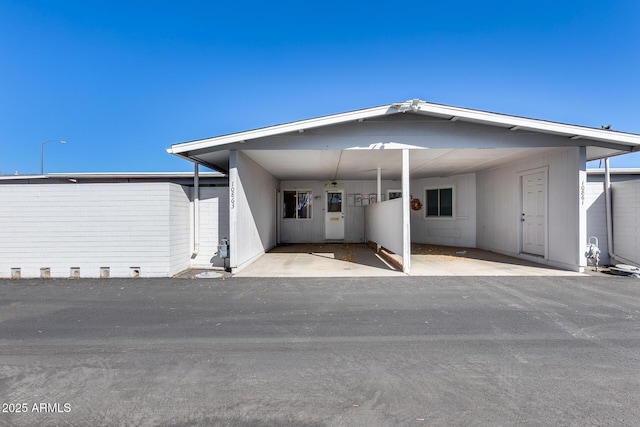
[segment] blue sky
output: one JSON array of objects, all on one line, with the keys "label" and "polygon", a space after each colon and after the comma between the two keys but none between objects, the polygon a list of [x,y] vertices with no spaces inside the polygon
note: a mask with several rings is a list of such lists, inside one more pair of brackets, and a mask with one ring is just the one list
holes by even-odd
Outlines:
[{"label": "blue sky", "polygon": [[[191,164],[165,153],[170,144],[307,118],[418,98],[431,102],[595,127],[610,123],[615,130],[640,134],[640,2],[635,0],[581,1],[417,1],[387,2],[342,0],[261,2],[71,0],[50,1],[0,0],[0,174],[40,172],[40,141],[64,139],[68,144],[48,143],[45,147],[46,172],[124,171],[192,171]],[[640,167],[640,153],[611,159],[613,167]]]}]

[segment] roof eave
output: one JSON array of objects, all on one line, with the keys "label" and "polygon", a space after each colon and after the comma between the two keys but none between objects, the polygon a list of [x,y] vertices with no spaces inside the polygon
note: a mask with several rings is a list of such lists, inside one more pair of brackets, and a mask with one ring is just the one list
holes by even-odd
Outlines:
[{"label": "roof eave", "polygon": [[167,152],[194,161],[189,157],[189,152],[205,149],[209,149],[235,143],[242,143],[250,140],[314,128],[377,117],[385,115],[407,112],[424,115],[446,117],[452,121],[464,121],[496,126],[510,129],[514,131],[527,131],[557,135],[573,139],[583,139],[597,142],[623,144],[631,147],[630,151],[640,151],[640,135],[586,127],[502,114],[432,103],[416,100],[401,102],[382,106],[336,114],[231,134],[176,144],[167,149]]},{"label": "roof eave", "polygon": [[293,122],[216,137],[175,144],[167,149],[168,153],[177,155],[191,151],[219,146],[251,140],[281,134],[315,128],[352,121],[362,120],[373,117],[390,114],[395,114],[399,112],[395,103],[383,106],[320,117]]}]

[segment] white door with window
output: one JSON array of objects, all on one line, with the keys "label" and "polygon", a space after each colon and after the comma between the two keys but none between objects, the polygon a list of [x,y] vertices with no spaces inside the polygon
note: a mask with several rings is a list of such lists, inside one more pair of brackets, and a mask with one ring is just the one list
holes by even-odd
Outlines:
[{"label": "white door with window", "polygon": [[325,240],[344,240],[344,204],[343,191],[339,190],[330,190],[326,192],[325,213]]},{"label": "white door with window", "polygon": [[535,255],[545,256],[546,232],[547,200],[547,178],[546,171],[543,171],[522,176],[522,193],[523,207],[521,215],[522,227],[522,252]]}]

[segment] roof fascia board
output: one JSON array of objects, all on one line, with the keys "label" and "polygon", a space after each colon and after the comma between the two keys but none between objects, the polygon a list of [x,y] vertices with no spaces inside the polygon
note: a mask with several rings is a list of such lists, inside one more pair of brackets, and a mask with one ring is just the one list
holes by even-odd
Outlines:
[{"label": "roof fascia board", "polygon": [[168,153],[176,155],[190,151],[246,141],[281,134],[353,121],[356,121],[379,116],[398,113],[398,110],[391,105],[383,106],[315,118],[268,127],[237,133],[211,138],[176,144],[167,149]]},{"label": "roof fascia board", "polygon": [[585,127],[520,117],[469,109],[428,103],[420,103],[420,108],[415,112],[418,114],[429,114],[429,113],[454,117],[458,120],[462,120],[499,125],[506,127],[516,127],[517,130],[554,133],[556,134],[595,140],[605,142],[617,142],[635,145],[640,145],[640,135],[626,133]]},{"label": "roof fascia board", "polygon": [[568,137],[575,140],[583,139],[601,142],[622,144],[633,147],[630,151],[640,151],[640,135],[540,120],[464,108],[424,102],[407,101],[402,103],[398,103],[315,118],[257,129],[227,135],[171,145],[167,152],[184,158],[193,161],[188,152],[208,149],[234,143],[241,143],[245,141],[314,128],[387,115],[407,112],[417,114],[449,117],[458,121],[465,121],[491,125],[507,128],[511,128],[515,131],[526,131],[551,134]]}]

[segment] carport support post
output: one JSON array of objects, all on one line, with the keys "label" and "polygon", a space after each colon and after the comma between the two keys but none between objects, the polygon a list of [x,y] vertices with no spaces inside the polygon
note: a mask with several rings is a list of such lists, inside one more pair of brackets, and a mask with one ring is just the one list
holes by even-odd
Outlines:
[{"label": "carport support post", "polygon": [[410,229],[410,193],[409,170],[409,149],[402,149],[402,214],[403,218],[402,222],[403,228],[403,272],[407,274],[410,273],[411,242],[410,240],[411,236]]},{"label": "carport support post", "polygon": [[238,179],[237,158],[238,154],[236,150],[230,150],[229,165],[229,238],[229,268],[231,272],[236,272],[237,266],[237,251],[238,233],[237,224],[238,220],[237,197]]},{"label": "carport support post", "polygon": [[381,196],[381,169],[379,166],[377,169],[377,198],[376,200],[378,203],[382,201]]},{"label": "carport support post", "polygon": [[193,200],[193,219],[194,223],[193,230],[193,239],[192,258],[195,258],[198,254],[199,250],[200,232],[200,214],[199,201],[200,197],[199,178],[199,164],[194,162],[194,177]]}]

